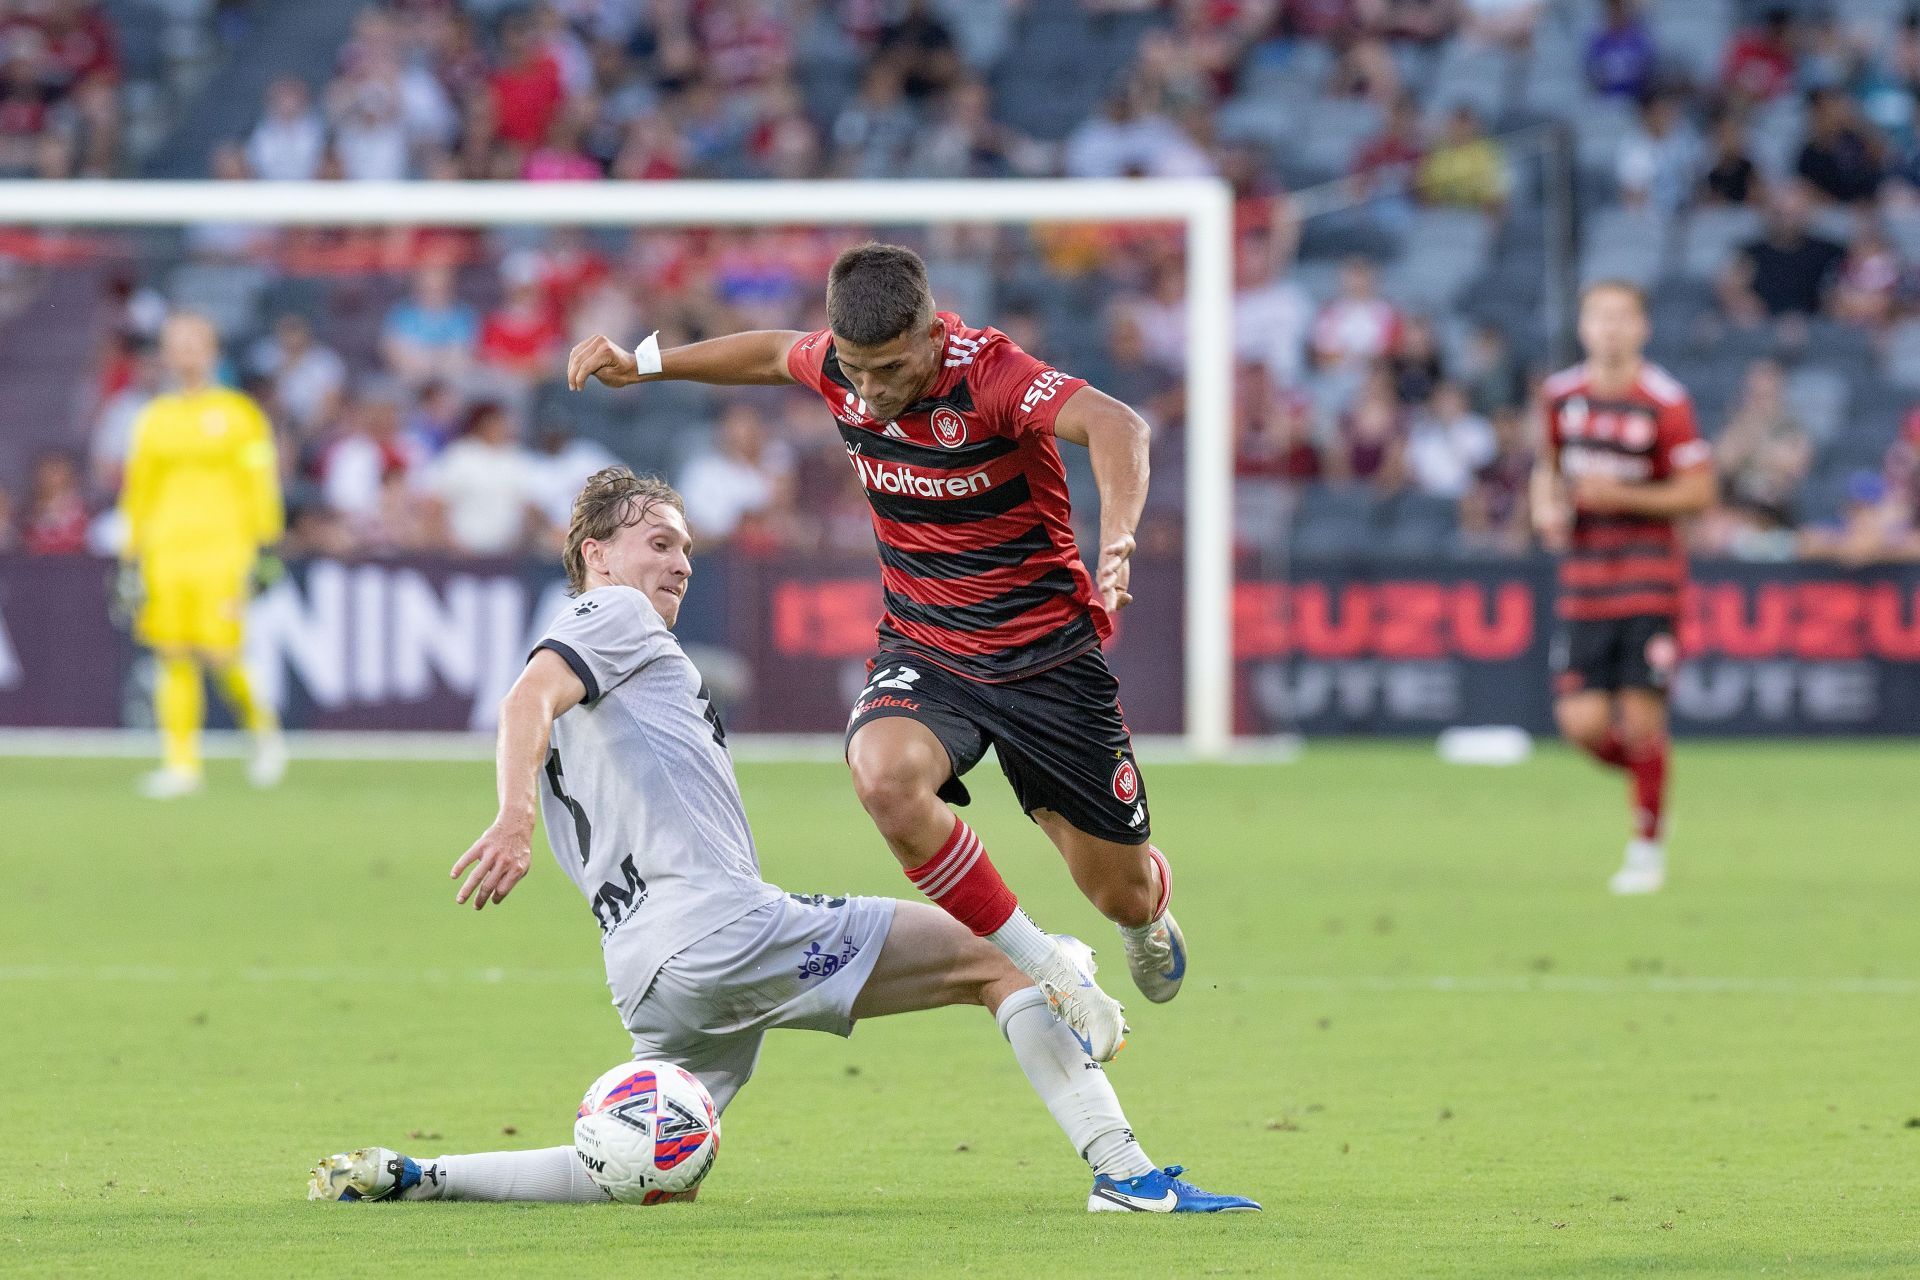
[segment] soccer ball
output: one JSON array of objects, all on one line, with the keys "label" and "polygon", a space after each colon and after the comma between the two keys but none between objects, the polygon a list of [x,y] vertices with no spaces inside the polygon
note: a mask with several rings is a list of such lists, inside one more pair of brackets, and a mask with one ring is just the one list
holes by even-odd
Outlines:
[{"label": "soccer ball", "polygon": [[695,1076],[674,1064],[643,1059],[621,1064],[601,1075],[587,1091],[579,1107],[574,1128],[576,1152],[595,1183],[620,1203],[653,1204],[697,1186],[713,1166],[720,1136],[717,1112],[710,1094]]}]

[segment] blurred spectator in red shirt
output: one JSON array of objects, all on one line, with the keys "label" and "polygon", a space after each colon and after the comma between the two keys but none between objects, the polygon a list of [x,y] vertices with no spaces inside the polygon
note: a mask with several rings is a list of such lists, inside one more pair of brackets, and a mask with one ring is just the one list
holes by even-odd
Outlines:
[{"label": "blurred spectator in red shirt", "polygon": [[1761,26],[1744,30],[1735,37],[1728,48],[1721,75],[1723,87],[1733,96],[1750,101],[1769,101],[1791,87],[1797,69],[1792,9],[1779,5],[1768,11]]},{"label": "blurred spectator in red shirt", "polygon": [[606,258],[596,249],[582,227],[554,227],[546,242],[530,256],[550,312],[557,317],[568,316],[584,296],[596,289],[611,276],[611,268]]},{"label": "blurred spectator in red shirt", "polygon": [[488,314],[482,327],[479,343],[480,362],[513,378],[529,382],[552,373],[558,349],[565,342],[565,334],[541,284],[538,261],[516,253],[502,265],[502,276],[507,292],[503,304]]},{"label": "blurred spectator in red shirt", "polygon": [[504,21],[501,31],[502,52],[499,67],[490,78],[495,136],[506,143],[531,150],[545,138],[565,99],[559,67],[551,54],[539,45],[529,18],[519,14]]},{"label": "blurred spectator in red shirt", "polygon": [[20,517],[22,547],[28,554],[43,555],[79,554],[86,550],[89,518],[82,490],[80,470],[73,457],[61,450],[43,454],[34,462],[27,497]]},{"label": "blurred spectator in red shirt", "polygon": [[1377,294],[1377,277],[1373,265],[1363,258],[1352,258],[1341,269],[1338,295],[1326,304],[1313,326],[1312,345],[1315,358],[1324,367],[1341,367],[1370,361],[1389,354],[1398,344],[1402,321],[1395,307]]}]

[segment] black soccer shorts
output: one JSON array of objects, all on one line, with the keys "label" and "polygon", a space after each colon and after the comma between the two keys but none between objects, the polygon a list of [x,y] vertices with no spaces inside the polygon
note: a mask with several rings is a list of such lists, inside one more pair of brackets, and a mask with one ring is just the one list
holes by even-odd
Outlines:
[{"label": "black soccer shorts", "polygon": [[955,805],[969,805],[971,796],[961,779],[991,746],[1025,813],[1051,809],[1080,831],[1120,844],[1141,845],[1151,836],[1147,798],[1118,699],[1118,685],[1097,648],[1035,675],[996,684],[958,676],[909,651],[883,651],[869,663],[869,681],[854,703],[847,730],[847,742],[865,724],[884,717],[904,716],[927,726],[946,748],[953,771],[939,792],[940,798]]},{"label": "black soccer shorts", "polygon": [[1554,695],[1563,696],[1585,692],[1613,692],[1623,689],[1639,689],[1665,694],[1671,682],[1679,657],[1674,618],[1664,615],[1639,615],[1618,619],[1559,621],[1551,646]]}]

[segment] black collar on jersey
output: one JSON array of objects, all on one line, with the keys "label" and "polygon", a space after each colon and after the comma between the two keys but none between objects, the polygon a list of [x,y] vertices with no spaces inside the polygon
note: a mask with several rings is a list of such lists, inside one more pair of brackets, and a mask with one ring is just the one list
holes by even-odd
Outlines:
[{"label": "black collar on jersey", "polygon": [[[946,395],[923,398],[907,406],[897,417],[902,417],[921,412],[930,412],[937,408],[947,407],[963,413],[972,413],[975,405],[965,378],[964,374]],[[823,361],[822,372],[827,379],[858,398],[858,392],[840,366],[834,344],[830,339]]]}]

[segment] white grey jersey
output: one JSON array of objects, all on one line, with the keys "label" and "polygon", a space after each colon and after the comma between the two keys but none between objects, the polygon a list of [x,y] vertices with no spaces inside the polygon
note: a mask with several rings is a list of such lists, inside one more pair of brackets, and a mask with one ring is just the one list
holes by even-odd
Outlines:
[{"label": "white grey jersey", "polygon": [[661,963],[685,947],[782,894],[762,878],[722,727],[699,674],[647,597],[631,587],[607,586],[584,593],[565,608],[534,646],[562,657],[587,689],[585,700],[555,720],[542,790],[543,818],[556,860],[584,894],[600,926],[612,969],[616,943],[623,986],[643,992]]}]

